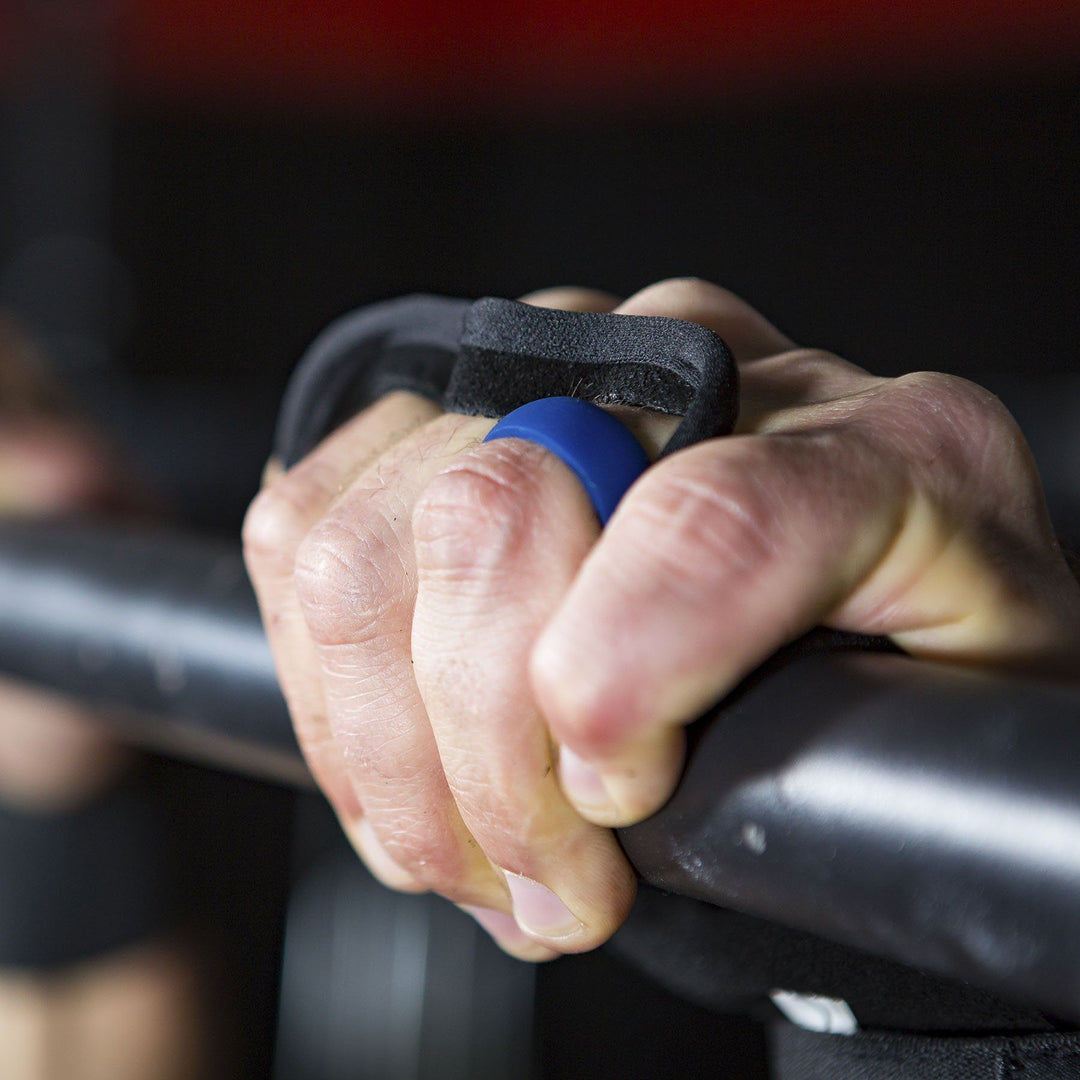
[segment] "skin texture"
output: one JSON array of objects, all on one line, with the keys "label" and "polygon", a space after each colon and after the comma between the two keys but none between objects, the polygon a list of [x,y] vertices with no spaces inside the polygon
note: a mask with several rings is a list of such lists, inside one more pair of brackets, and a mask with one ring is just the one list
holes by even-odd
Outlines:
[{"label": "skin texture", "polygon": [[[361,857],[384,883],[405,890],[433,889],[471,911],[508,952],[533,960],[596,947],[618,928],[633,901],[634,879],[608,828],[640,820],[664,803],[677,781],[683,757],[683,726],[780,646],[817,624],[890,637],[915,656],[1072,676],[1080,649],[1080,593],[1053,536],[1031,456],[1012,418],[989,392],[957,378],[923,373],[885,381],[822,351],[801,349],[735,295],[699,280],[653,284],[622,303],[592,290],[550,290],[527,299],[542,306],[676,317],[705,324],[727,340],[740,366],[744,405],[736,435],[689,448],[655,465],[632,487],[602,536],[585,496],[568,468],[542,448],[514,439],[480,444],[492,421],[448,415],[418,398],[396,393],[369,407],[285,475],[273,466],[245,524],[245,549],[283,684],[307,760]],[[671,430],[670,418],[620,411],[653,454]]]}]

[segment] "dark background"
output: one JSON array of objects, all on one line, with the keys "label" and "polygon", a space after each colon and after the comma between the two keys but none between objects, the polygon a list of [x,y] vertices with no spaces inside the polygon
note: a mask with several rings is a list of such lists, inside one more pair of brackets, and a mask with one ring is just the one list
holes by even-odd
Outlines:
[{"label": "dark background", "polygon": [[282,373],[313,334],[335,314],[371,299],[417,290],[457,295],[512,295],[553,282],[593,283],[624,294],[661,277],[692,274],[720,282],[751,299],[800,341],[820,343],[886,374],[922,366],[950,370],[1054,369],[1068,363],[1078,327],[1076,309],[1080,79],[1022,87],[983,85],[844,95],[657,117],[566,122],[455,121],[434,127],[417,122],[242,121],[171,114],[122,116],[117,133],[115,246],[138,283],[139,305],[127,360],[145,370],[214,374],[223,365],[256,379]]},{"label": "dark background", "polygon": [[176,493],[184,515],[233,528],[268,444],[268,422],[285,376],[308,341],[333,317],[362,303],[415,290],[463,296],[512,295],[553,283],[589,284],[626,294],[666,275],[701,275],[742,293],[799,342],[827,347],[883,375],[930,367],[984,379],[1026,414],[1026,381],[1071,374],[1080,321],[1075,293],[1080,261],[1080,4],[911,3],[887,8],[864,0],[787,0],[779,5],[633,0],[613,9],[595,3],[460,4],[258,0],[4,0],[0,5],[0,302],[27,322],[72,381]]},{"label": "dark background", "polygon": [[408,292],[513,296],[549,283],[587,283],[625,294],[667,275],[695,275],[723,283],[751,300],[799,342],[827,347],[882,375],[934,368],[985,381],[1025,415],[1029,379],[1071,376],[1080,335],[1080,199],[1080,77],[851,92],[680,111],[673,117],[512,121],[506,118],[390,122],[334,116],[226,117],[202,111],[123,109],[112,119],[111,238],[124,280],[123,334],[111,352],[113,365],[144,384],[174,380],[165,412],[136,409],[134,437],[183,490],[185,512],[207,520],[209,490],[188,491],[192,474],[221,489],[220,511],[231,528],[244,492],[252,490],[268,443],[270,417],[286,374],[307,343],[332,317],[363,303]]}]

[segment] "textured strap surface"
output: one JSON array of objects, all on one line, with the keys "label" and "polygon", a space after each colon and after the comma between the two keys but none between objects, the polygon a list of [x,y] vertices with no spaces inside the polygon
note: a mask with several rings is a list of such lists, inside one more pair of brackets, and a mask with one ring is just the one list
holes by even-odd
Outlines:
[{"label": "textured strap surface", "polygon": [[1080,1035],[1074,1033],[982,1038],[934,1038],[903,1034],[865,1033],[852,1036],[827,1035],[809,1032],[788,1024],[777,1024],[770,1033],[772,1076],[777,1080],[1076,1080],[1080,1075]]},{"label": "textured strap surface", "polygon": [[365,307],[332,323],[308,349],[289,382],[275,434],[275,455],[288,466],[295,464],[335,427],[364,406],[391,390],[408,389],[441,403],[449,411],[497,418],[538,397],[571,396],[599,404],[647,407],[683,418],[663,453],[732,431],[738,412],[738,381],[735,363],[724,341],[704,327],[674,319],[556,311],[489,297],[475,302],[419,295]]},{"label": "textured strap surface", "polygon": [[502,416],[527,403],[544,397],[571,396],[599,405],[628,405],[645,407],[684,418],[664,449],[667,454],[699,441],[732,432],[738,413],[738,384],[735,363],[725,343],[716,334],[700,325],[670,318],[556,311],[487,297],[473,304],[465,319],[459,356],[450,380],[445,403],[448,410],[471,415]]},{"label": "textured strap surface", "polygon": [[465,315],[470,305],[468,301],[421,295],[400,298],[362,308],[336,320],[319,335],[305,353],[290,379],[278,418],[274,453],[287,467],[296,463],[334,428],[365,405],[394,390],[407,389],[440,402],[443,397],[458,350]]}]

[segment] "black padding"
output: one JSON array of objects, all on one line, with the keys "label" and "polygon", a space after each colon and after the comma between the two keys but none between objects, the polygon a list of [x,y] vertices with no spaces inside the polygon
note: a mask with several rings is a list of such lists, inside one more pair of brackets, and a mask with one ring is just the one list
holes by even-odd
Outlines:
[{"label": "black padding", "polygon": [[851,1036],[811,1033],[789,1024],[777,1024],[770,1033],[771,1063],[773,1080],[1075,1080],[1080,1074],[1080,1035],[1073,1033],[1012,1037],[946,1038],[880,1033],[864,1033]]},{"label": "black padding", "polygon": [[400,298],[362,308],[331,323],[309,347],[289,382],[275,432],[275,454],[287,467],[296,463],[336,426],[366,404],[393,390],[409,390],[441,402],[457,352],[468,301],[420,295]]},{"label": "black padding", "polygon": [[179,536],[157,530],[116,532],[106,527],[13,520],[0,528],[0,657],[5,670],[31,682],[43,683],[99,708],[108,716],[123,721],[130,710],[147,711],[168,722],[294,754],[299,753],[239,549],[204,538]]},{"label": "black padding", "polygon": [[[639,909],[619,940],[620,948],[678,991],[720,1009],[777,988],[848,998],[862,1022],[910,1028],[934,1024],[937,1009],[947,1030],[1032,1029],[1042,1024],[1037,1008],[1080,1021],[1080,939],[1075,931],[1080,889],[1072,838],[1080,829],[1080,802],[1073,764],[1080,759],[1080,691],[998,673],[969,671],[893,655],[836,654],[832,646],[851,642],[821,630],[799,646],[811,654],[751,677],[695,734],[687,769],[673,800],[651,819],[618,833],[637,872],[651,884],[709,902],[699,905],[654,893],[653,920],[642,926]],[[234,546],[175,536],[164,542],[119,531],[8,523],[0,527],[0,668],[67,693],[93,693],[93,671],[108,672],[97,700],[147,713],[129,731],[153,742],[188,709],[197,726],[243,744],[244,754],[223,759],[259,771],[271,748],[299,758],[250,586],[236,587],[240,559]],[[887,960],[870,963],[860,949],[984,988],[981,993],[913,974],[888,1001],[882,988],[894,972]],[[829,781],[806,788],[806,772],[815,769]],[[891,777],[889,798],[868,778]],[[828,947],[798,929],[849,945]],[[994,994],[1035,1007],[1003,1007]]]},{"label": "black padding", "polygon": [[149,938],[167,930],[172,914],[163,823],[150,792],[142,781],[133,778],[81,807],[58,814],[37,815],[0,807],[0,966],[37,970],[67,966]]},{"label": "black padding", "polygon": [[607,947],[686,999],[717,1012],[753,1012],[777,989],[844,999],[862,1026],[928,1033],[1031,1033],[1053,1031],[1056,1027],[1040,1010],[1007,1001],[981,988],[912,967],[778,924],[641,884],[631,915]]},{"label": "black padding", "polygon": [[620,841],[640,873],[653,884],[959,979],[1080,1021],[1080,939],[1076,932],[1078,861],[1074,837],[1080,825],[1080,797],[1074,772],[1080,746],[1075,688],[889,655],[853,652],[803,656],[747,682],[701,727],[681,783],[668,804],[645,822],[620,831]]},{"label": "black padding", "polygon": [[738,383],[735,363],[726,345],[714,332],[696,324],[669,318],[558,311],[495,298],[483,298],[472,305],[465,319],[459,355],[446,395],[446,408],[457,413],[499,417],[535,399],[554,396],[572,396],[600,405],[633,405],[685,417],[663,451],[669,453],[702,440],[732,432],[738,413]]},{"label": "black padding", "polygon": [[403,388],[424,395],[454,412],[495,417],[540,397],[569,395],[601,404],[647,407],[684,418],[662,452],[667,453],[732,430],[738,414],[738,381],[735,363],[722,339],[704,327],[674,319],[556,311],[492,297],[470,302],[429,296],[410,296],[363,308],[332,323],[309,348],[290,380],[279,416],[274,453],[287,467],[296,463],[338,424],[385,393]]}]

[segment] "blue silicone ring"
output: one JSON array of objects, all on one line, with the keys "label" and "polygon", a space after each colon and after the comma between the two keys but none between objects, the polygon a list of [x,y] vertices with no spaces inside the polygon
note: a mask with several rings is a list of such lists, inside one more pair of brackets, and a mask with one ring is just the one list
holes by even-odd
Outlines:
[{"label": "blue silicone ring", "polygon": [[574,471],[583,485],[602,525],[606,524],[624,493],[650,464],[649,458],[633,434],[615,417],[589,402],[569,397],[551,397],[532,401],[510,412],[491,429],[484,441],[510,437],[521,438],[543,446],[555,454]]}]

